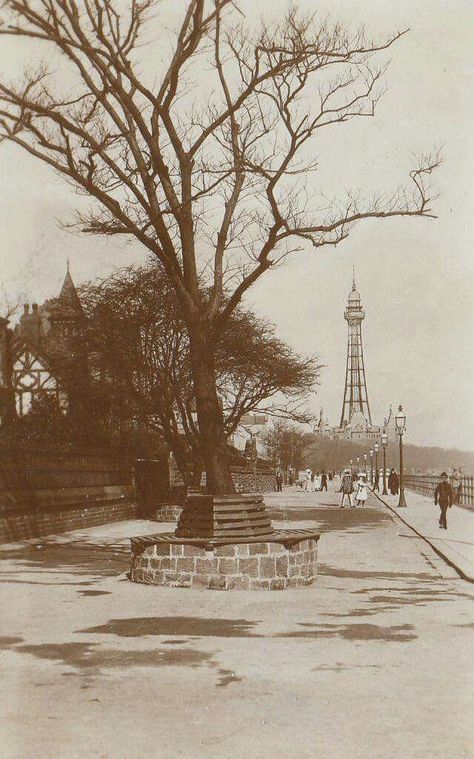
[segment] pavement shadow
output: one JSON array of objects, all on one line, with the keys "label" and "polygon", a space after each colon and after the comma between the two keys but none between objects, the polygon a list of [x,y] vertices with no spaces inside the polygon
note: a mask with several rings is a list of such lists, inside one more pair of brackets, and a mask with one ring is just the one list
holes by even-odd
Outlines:
[{"label": "pavement shadow", "polygon": [[340,531],[349,530],[355,527],[372,528],[378,527],[383,523],[392,521],[391,516],[381,510],[369,508],[341,509],[333,505],[332,509],[328,508],[278,508],[270,509],[270,517],[277,521],[306,521],[313,522],[321,532],[336,530]]},{"label": "pavement shadow", "polygon": [[50,570],[55,573],[65,573],[75,575],[92,575],[99,577],[116,576],[128,571],[130,559],[130,546],[118,543],[98,543],[85,538],[77,540],[51,539],[43,542],[39,538],[37,543],[17,546],[0,550],[0,559],[16,561],[15,570],[2,572],[1,582],[5,583],[58,584],[72,584],[62,583],[41,582],[37,580],[28,581],[20,578],[21,574],[28,574],[36,570]]},{"label": "pavement shadow", "polygon": [[15,645],[13,650],[18,653],[34,655],[38,659],[56,662],[90,674],[99,674],[103,669],[119,668],[133,666],[153,667],[162,666],[181,666],[195,668],[210,660],[213,654],[209,652],[205,652],[188,649],[164,649],[160,648],[149,650],[130,650],[104,649],[95,643],[48,643],[36,645],[31,644]]},{"label": "pavement shadow", "polygon": [[252,628],[259,623],[242,619],[227,619],[188,617],[145,617],[117,619],[111,619],[105,624],[76,631],[80,633],[94,633],[112,635],[120,637],[168,636],[215,637],[236,638],[263,637],[251,632]]},{"label": "pavement shadow", "polygon": [[[406,573],[398,571],[394,572],[384,571],[356,570],[350,569],[343,569],[339,567],[334,567],[328,564],[318,562],[318,575],[331,576],[341,578],[364,579],[381,579],[406,581],[433,580],[433,575],[428,573]],[[369,588],[366,592],[372,592]]]},{"label": "pavement shadow", "polygon": [[389,626],[385,626],[370,624],[349,624],[345,625],[298,623],[302,627],[312,629],[297,630],[279,634],[274,637],[287,638],[308,638],[312,639],[336,637],[352,641],[409,642],[414,640],[418,637],[414,631],[413,625],[407,624]]}]

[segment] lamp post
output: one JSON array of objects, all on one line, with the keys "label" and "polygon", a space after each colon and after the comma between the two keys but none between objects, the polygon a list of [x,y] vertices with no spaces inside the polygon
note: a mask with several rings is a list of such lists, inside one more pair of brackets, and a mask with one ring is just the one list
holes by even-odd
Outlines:
[{"label": "lamp post", "polygon": [[360,465],[360,457],[356,457],[357,469],[357,475],[359,475]]},{"label": "lamp post", "polygon": [[370,449],[369,453],[370,457],[370,482],[372,486],[373,480],[373,449]]},{"label": "lamp post", "polygon": [[367,478],[367,454],[364,454],[364,467],[365,475]]},{"label": "lamp post", "polygon": [[375,453],[375,467],[374,486],[374,490],[380,491],[379,490],[379,479],[378,458],[379,444],[375,443],[374,447]]},{"label": "lamp post", "polygon": [[388,435],[385,433],[381,435],[381,440],[383,452],[383,488],[382,495],[387,495],[388,493],[387,489],[386,470],[386,451],[388,444]]},{"label": "lamp post", "polygon": [[400,404],[396,417],[395,415],[396,430],[399,437],[399,450],[400,464],[399,487],[399,498],[398,507],[407,507],[404,491],[403,470],[403,444],[402,440],[405,429],[406,417]]}]

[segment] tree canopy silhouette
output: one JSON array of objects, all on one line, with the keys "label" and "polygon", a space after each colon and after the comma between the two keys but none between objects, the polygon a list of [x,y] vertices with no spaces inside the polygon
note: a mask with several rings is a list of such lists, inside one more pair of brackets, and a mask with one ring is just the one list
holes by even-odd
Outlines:
[{"label": "tree canopy silhouette", "polygon": [[[234,492],[226,454],[226,435],[216,382],[216,345],[232,314],[249,288],[268,271],[302,248],[335,245],[346,239],[354,225],[368,218],[433,216],[429,177],[440,161],[437,155],[425,155],[410,173],[408,185],[383,196],[376,191],[365,199],[356,188],[341,199],[318,198],[307,186],[309,173],[318,169],[312,147],[320,131],[373,115],[382,92],[385,67],[377,62],[380,53],[392,47],[405,32],[398,32],[379,42],[370,41],[361,29],[355,31],[299,13],[294,5],[275,24],[250,27],[240,11],[238,0],[183,0],[175,14],[180,21],[172,34],[159,22],[163,4],[152,0],[4,0],[0,34],[31,42],[31,59],[22,79],[14,84],[0,78],[0,136],[50,166],[92,201],[88,210],[78,209],[79,228],[96,235],[125,235],[138,241],[158,259],[175,291],[189,339],[198,424],[210,492]],[[46,46],[43,62],[34,63],[41,42]],[[202,277],[208,285],[203,296]]]}]

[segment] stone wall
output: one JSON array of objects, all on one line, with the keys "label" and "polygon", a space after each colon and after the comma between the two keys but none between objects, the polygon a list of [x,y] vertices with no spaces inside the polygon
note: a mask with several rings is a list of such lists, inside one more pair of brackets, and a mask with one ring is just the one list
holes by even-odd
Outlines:
[{"label": "stone wall", "polygon": [[89,527],[108,522],[131,518],[136,514],[135,499],[132,487],[132,468],[126,456],[119,450],[88,449],[44,448],[39,445],[19,448],[5,447],[0,451],[0,542],[7,542],[70,530]]},{"label": "stone wall", "polygon": [[318,536],[312,536],[288,548],[277,542],[256,542],[217,546],[210,550],[195,545],[162,542],[138,538],[132,540],[132,557],[130,579],[134,582],[175,587],[227,590],[282,590],[286,588],[310,585],[316,578],[317,544]]},{"label": "stone wall", "polygon": [[[255,474],[253,468],[250,464],[246,466],[231,464],[231,471],[234,483],[238,492],[245,493],[262,493],[275,491],[275,475],[271,467],[264,462],[259,461],[257,465],[257,470]],[[183,497],[184,487],[183,480],[177,468],[173,458],[171,456],[169,470],[171,494],[171,501],[178,502]],[[205,473],[201,479],[201,487],[205,488],[206,482]]]},{"label": "stone wall", "polygon": [[[15,507],[5,508],[5,502],[0,503],[0,542],[4,543],[95,526],[111,522],[136,518],[136,509],[132,493],[129,488],[119,487],[106,487],[100,494],[89,489],[81,494],[75,492],[67,503],[54,502],[52,491],[37,491],[27,494],[35,503],[35,507],[22,508],[20,503]],[[66,490],[63,494],[66,498],[69,494]],[[42,502],[42,507],[38,507],[38,501]]]},{"label": "stone wall", "polygon": [[182,511],[182,506],[174,503],[164,503],[157,509],[154,515],[154,519],[159,522],[171,522],[175,523],[178,521]]}]

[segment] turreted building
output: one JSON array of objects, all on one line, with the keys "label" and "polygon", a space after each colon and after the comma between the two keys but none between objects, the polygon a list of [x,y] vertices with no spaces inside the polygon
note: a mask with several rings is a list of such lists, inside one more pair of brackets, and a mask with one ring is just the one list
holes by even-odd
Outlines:
[{"label": "turreted building", "polygon": [[7,319],[0,319],[0,420],[11,412],[23,417],[30,409],[34,398],[47,396],[56,398],[62,408],[70,408],[79,394],[87,373],[87,358],[83,352],[83,339],[86,322],[80,300],[68,268],[62,288],[57,297],[46,301],[43,305],[26,303],[18,324],[11,330]]}]

